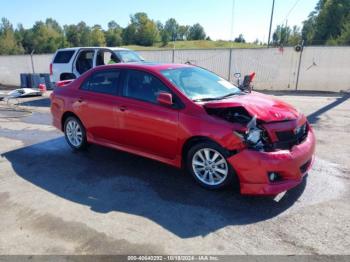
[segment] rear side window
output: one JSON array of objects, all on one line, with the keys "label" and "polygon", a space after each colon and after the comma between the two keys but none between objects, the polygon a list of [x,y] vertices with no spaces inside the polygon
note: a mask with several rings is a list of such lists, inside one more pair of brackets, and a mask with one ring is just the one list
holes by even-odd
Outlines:
[{"label": "rear side window", "polygon": [[72,57],[75,52],[76,51],[59,51],[56,55],[53,63],[68,63]]},{"label": "rear side window", "polygon": [[114,95],[118,94],[119,81],[120,77],[120,71],[116,70],[103,70],[105,71],[100,71],[95,73],[86,80],[81,87],[82,90],[98,93]]}]

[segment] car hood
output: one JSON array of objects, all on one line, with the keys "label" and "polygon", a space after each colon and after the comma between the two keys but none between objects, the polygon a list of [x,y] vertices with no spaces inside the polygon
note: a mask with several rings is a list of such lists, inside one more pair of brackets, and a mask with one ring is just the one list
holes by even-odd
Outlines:
[{"label": "car hood", "polygon": [[270,96],[255,92],[244,95],[235,96],[222,100],[208,102],[204,104],[204,107],[208,109],[225,108],[230,108],[241,107],[245,108],[252,117],[255,116],[260,120],[266,122],[271,122],[293,120],[299,118],[299,112],[292,106],[271,96]]}]

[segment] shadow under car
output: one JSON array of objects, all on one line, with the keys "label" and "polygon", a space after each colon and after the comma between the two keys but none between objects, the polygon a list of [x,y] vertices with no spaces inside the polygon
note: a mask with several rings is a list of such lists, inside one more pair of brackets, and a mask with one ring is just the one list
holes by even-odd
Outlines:
[{"label": "shadow under car", "polygon": [[62,137],[58,138],[5,153],[2,155],[11,163],[16,174],[31,183],[51,193],[68,200],[83,205],[89,206],[93,211],[103,213],[117,211],[144,217],[149,219],[182,238],[187,238],[201,235],[205,235],[227,226],[248,224],[266,220],[281,214],[295,203],[304,191],[306,185],[306,181],[287,193],[278,203],[271,198],[251,197],[242,196],[236,191],[229,188],[221,191],[208,191],[197,186],[190,176],[184,175],[182,171],[145,158],[98,146],[90,146],[86,152],[78,153],[72,151]]}]

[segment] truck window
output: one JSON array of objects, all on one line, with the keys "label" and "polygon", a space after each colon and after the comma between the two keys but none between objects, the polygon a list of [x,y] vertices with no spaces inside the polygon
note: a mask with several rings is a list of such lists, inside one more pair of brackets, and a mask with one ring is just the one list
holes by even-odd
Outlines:
[{"label": "truck window", "polygon": [[76,51],[58,51],[54,59],[53,63],[69,63],[70,60],[75,52]]},{"label": "truck window", "polygon": [[78,58],[76,62],[76,68],[79,73],[79,74],[83,74],[85,72],[89,70],[93,67],[93,59],[95,51],[93,50],[85,50],[80,52]]},{"label": "truck window", "polygon": [[96,66],[106,65],[111,64],[119,63],[120,61],[116,55],[112,52],[108,50],[99,50],[97,56],[96,62]]}]

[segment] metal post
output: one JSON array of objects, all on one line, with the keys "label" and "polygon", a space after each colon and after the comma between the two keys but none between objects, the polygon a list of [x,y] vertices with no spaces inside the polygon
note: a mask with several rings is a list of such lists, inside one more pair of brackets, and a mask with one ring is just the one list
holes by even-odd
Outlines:
[{"label": "metal post", "polygon": [[300,53],[299,61],[297,75],[295,90],[296,91],[298,91],[299,80],[301,67],[302,57],[303,52],[304,48],[304,40],[302,40],[301,48],[302,46]]},{"label": "metal post", "polygon": [[33,59],[33,55],[35,51],[34,49],[30,54],[31,60],[31,62],[33,74],[35,74],[34,64]]},{"label": "metal post", "polygon": [[274,10],[275,0],[273,0],[272,7],[271,15],[270,24],[269,30],[268,45],[268,49],[270,46],[271,33],[272,27],[274,13]]},{"label": "metal post", "polygon": [[229,64],[228,77],[228,81],[231,81],[231,74],[232,60],[232,50],[234,49],[230,48],[229,59]]},{"label": "metal post", "polygon": [[175,48],[173,48],[172,53],[172,63],[175,63]]}]

